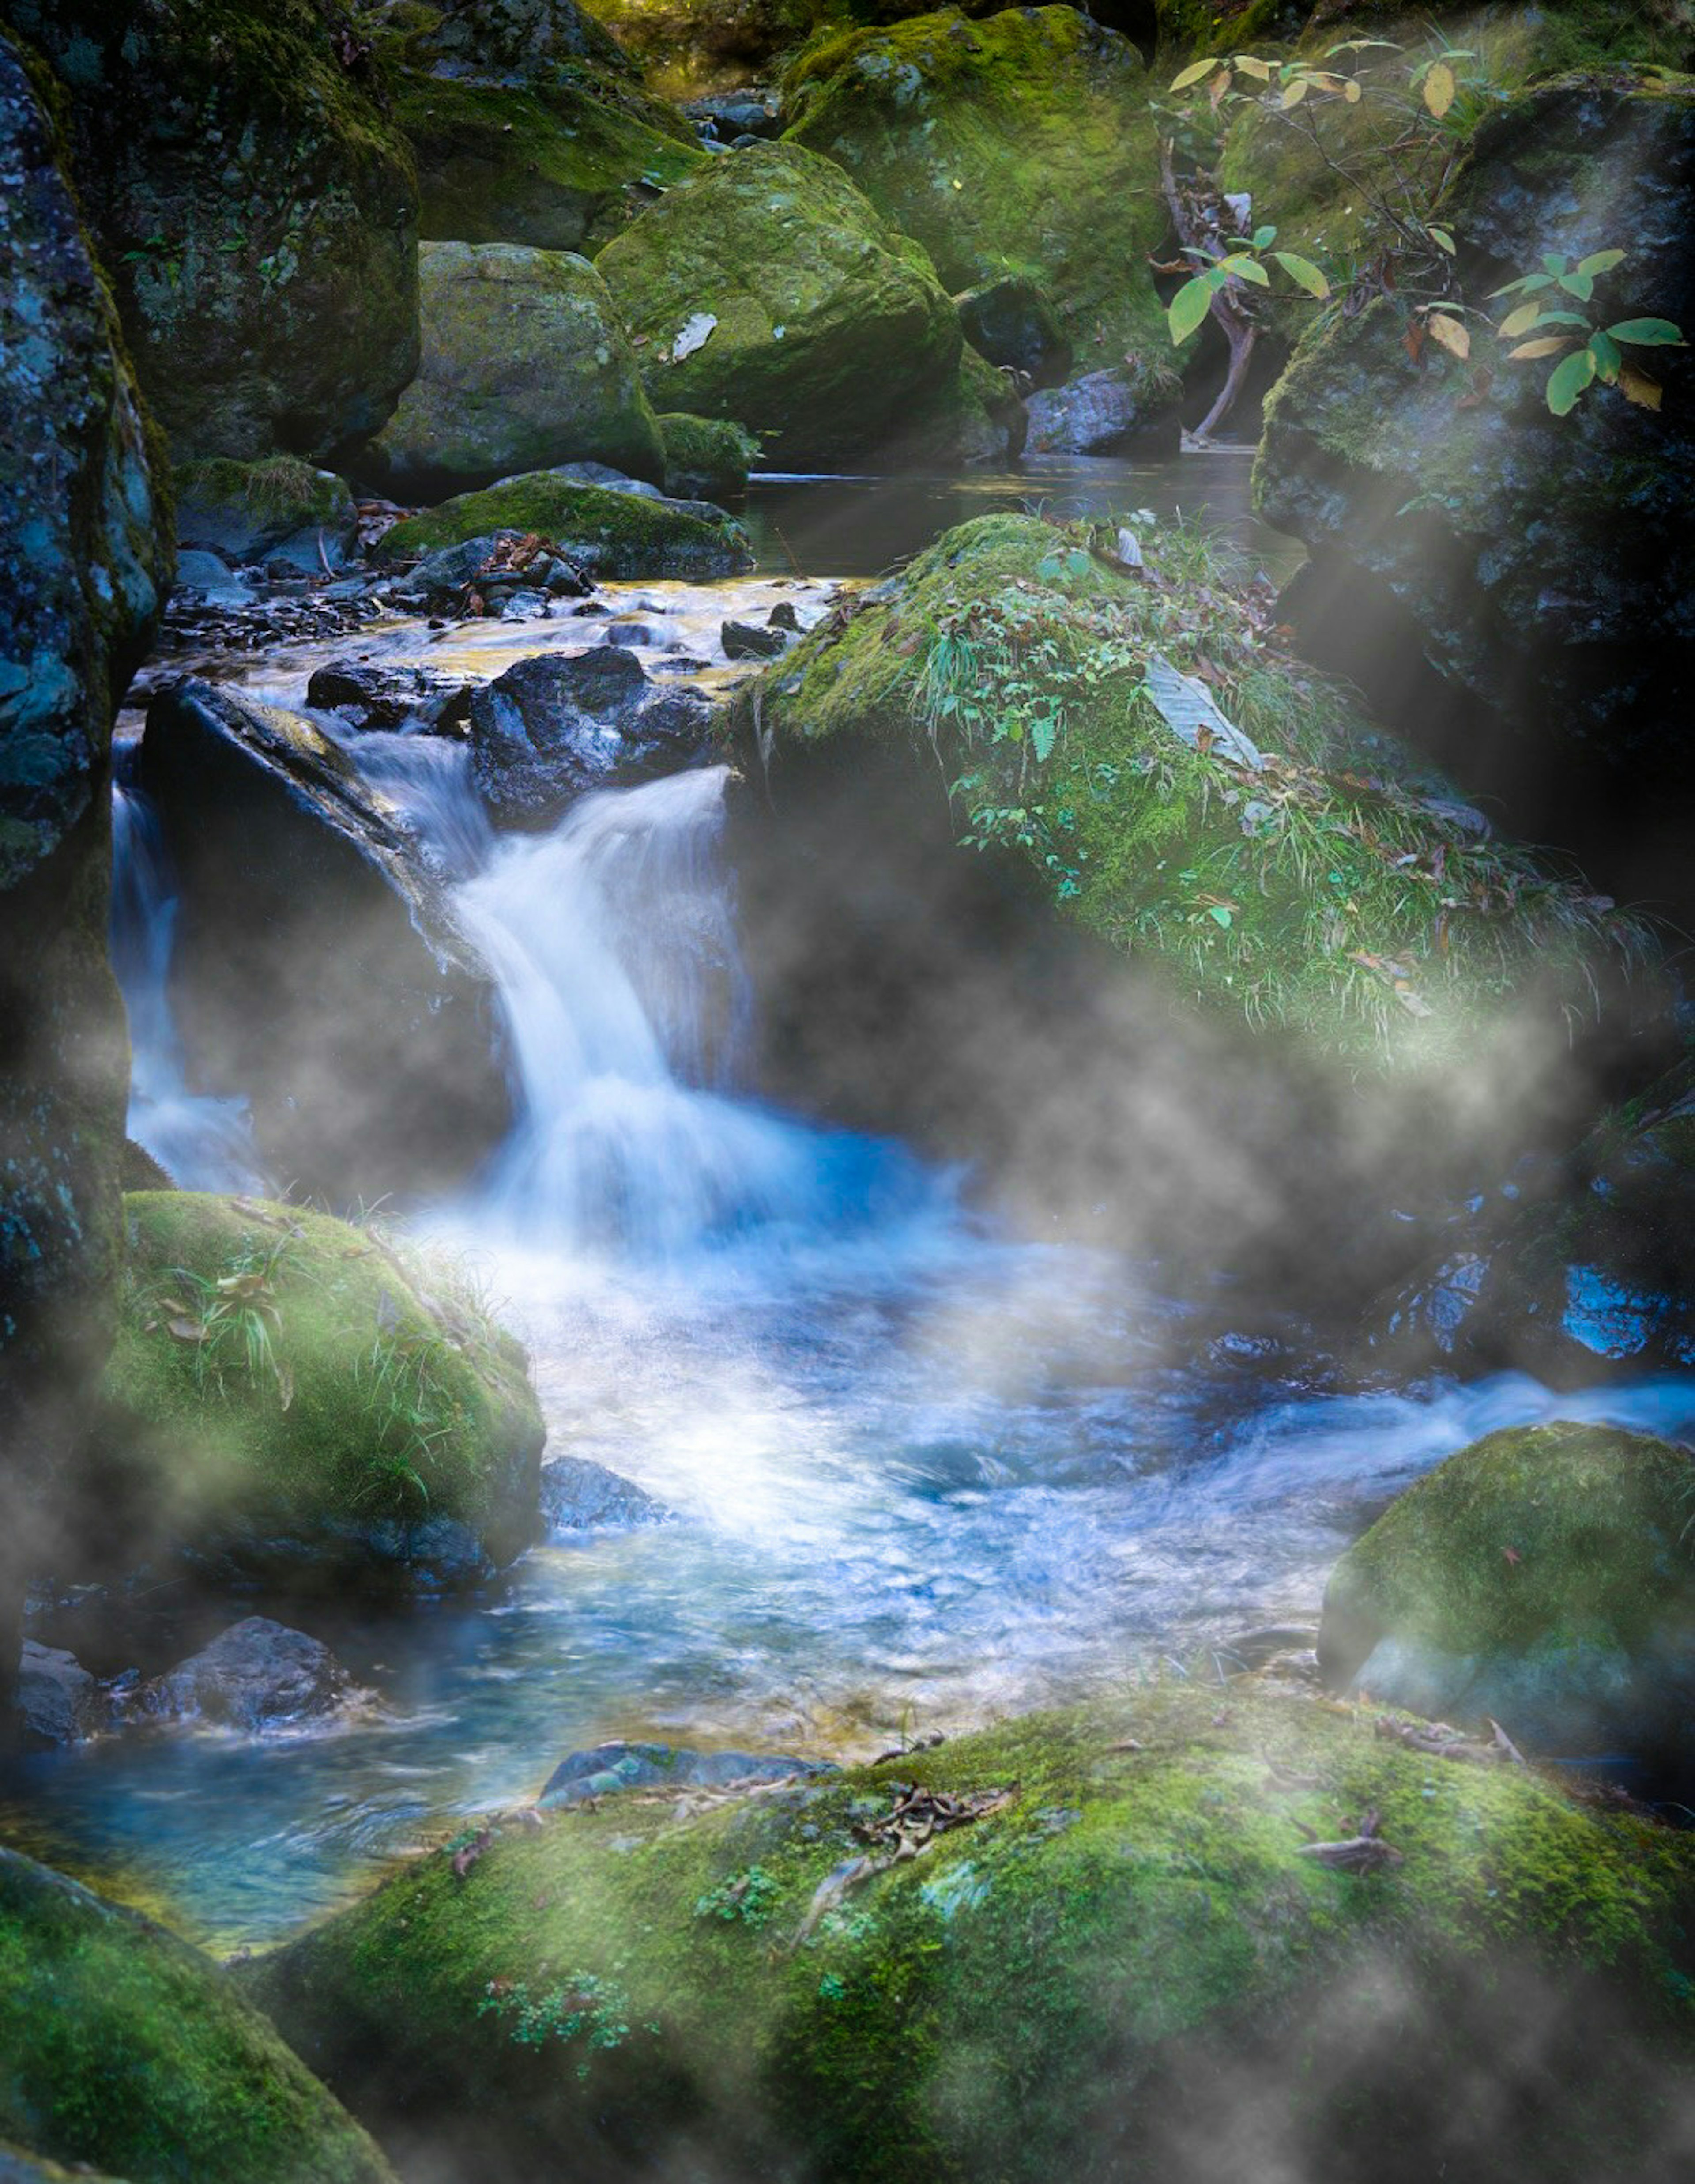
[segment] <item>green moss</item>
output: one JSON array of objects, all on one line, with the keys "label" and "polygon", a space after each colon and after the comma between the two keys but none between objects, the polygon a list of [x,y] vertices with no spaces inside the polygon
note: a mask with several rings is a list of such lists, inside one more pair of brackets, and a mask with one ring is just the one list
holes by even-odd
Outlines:
[{"label": "green moss", "polygon": [[665,491],[676,498],[703,498],[715,501],[739,499],[745,492],[750,471],[760,459],[758,439],[731,421],[702,417],[686,413],[671,413],[658,418],[665,451]]},{"label": "green moss", "polygon": [[[1181,528],[1143,534],[1151,579],[1110,567],[1089,531],[1010,515],[984,518],[946,535],[849,616],[825,622],[759,685],[763,733],[804,740],[846,736],[903,742],[931,769],[940,757],[967,840],[1015,850],[1073,916],[1118,947],[1159,963],[1191,1003],[1304,1031],[1320,1048],[1371,1061],[1434,1065],[1468,1052],[1481,1022],[1515,996],[1553,1012],[1637,961],[1647,945],[1639,929],[1510,844],[1481,839],[1430,800],[1425,778],[1370,730],[1352,694],[1282,653],[1214,546]],[[1166,727],[1146,693],[1143,673],[1156,650],[1182,672],[1206,670],[1222,710],[1273,762],[1261,776],[1192,751]]]},{"label": "green moss", "polygon": [[670,577],[699,579],[744,571],[752,562],[742,527],[724,515],[714,519],[673,504],[577,483],[546,471],[508,480],[480,492],[459,495],[403,521],[386,535],[378,550],[384,560],[402,559],[507,528],[541,534],[591,574],[613,580]]},{"label": "green moss", "polygon": [[290,456],[275,456],[261,463],[246,464],[225,459],[214,459],[182,466],[173,474],[177,501],[226,501],[262,515],[286,517],[299,527],[336,521],[346,499],[346,488],[332,476]]},{"label": "green moss", "polygon": [[385,2184],[392,2174],[377,2149],[210,1961],[135,1914],[120,1910],[29,1859],[0,1848],[0,2136],[58,2161],[91,2164],[133,2184]]},{"label": "green moss", "polygon": [[496,1561],[510,1560],[533,1533],[542,1423],[520,1348],[477,1312],[424,1299],[427,1273],[408,1268],[377,1237],[299,1208],[195,1194],[146,1191],[125,1198],[128,1249],[119,1333],[103,1384],[122,1467],[143,1488],[150,1518],[176,1539],[311,1537],[336,1527],[453,1518],[475,1532]]},{"label": "green moss", "polygon": [[838,161],[890,222],[925,245],[946,286],[957,292],[1009,272],[1036,281],[1050,294],[1083,368],[1137,359],[1153,387],[1176,383],[1170,345],[1146,261],[1166,229],[1146,78],[1135,47],[1070,7],[1008,9],[974,24],[951,9],[875,31],[820,41],[792,69],[785,87],[798,116],[788,136]]},{"label": "green moss", "polygon": [[[1602,1820],[1519,1770],[1442,1767],[1373,1736],[1370,1718],[1237,1684],[1225,1692],[1163,1685],[1108,1706],[1025,1719],[889,1764],[673,1823],[668,1797],[615,1799],[528,1831],[508,1825],[462,1884],[440,1854],[409,1866],[362,1905],[255,1968],[251,1988],[303,2051],[381,2105],[382,2088],[360,2056],[377,2027],[388,2095],[452,2106],[471,2143],[492,2131],[521,2147],[576,2142],[656,2149],[670,2130],[733,2172],[892,2184],[914,2174],[1023,2181],[1192,2173],[1160,2162],[1161,2136],[1221,2064],[1242,2071],[1262,2042],[1268,2117],[1298,2109],[1305,2067],[1348,2068],[1353,2029],[1323,2005],[1337,1983],[1373,1969],[1392,1983],[1427,2086],[1474,2032],[1451,2003],[1470,1964],[1519,1964],[1528,1990],[1584,1993],[1598,2050],[1629,2053],[1615,1997],[1635,1994],[1634,2030],[1677,2086],[1687,2070],[1687,2020],[1666,1950],[1692,1877],[1687,1840],[1625,1819]],[[853,1824],[890,1810],[898,1781],[960,1796],[1008,1791],[1005,1804],[911,1860],[819,1900],[818,1891],[864,1849]],[[1298,1825],[1333,1839],[1374,1807],[1403,1861],[1390,1876],[1351,1877],[1296,1856]],[[1529,2126],[1553,2176],[1582,2176],[1553,2123]],[[761,1922],[701,1914],[747,1883],[759,1875]],[[525,2038],[520,2014],[550,1996],[554,2036]],[[1621,2100],[1603,2131],[1652,2129]],[[605,1997],[616,2003],[598,2046],[585,2030]],[[1372,2065],[1359,2052],[1358,2099],[1372,2114]]]}]

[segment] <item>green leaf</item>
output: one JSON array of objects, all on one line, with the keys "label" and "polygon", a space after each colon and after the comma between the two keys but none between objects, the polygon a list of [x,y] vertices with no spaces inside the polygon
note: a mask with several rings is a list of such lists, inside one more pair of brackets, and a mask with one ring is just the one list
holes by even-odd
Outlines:
[{"label": "green leaf", "polygon": [[1587,331],[1592,322],[1584,315],[1565,310],[1540,311],[1533,324],[1538,328],[1553,326],[1563,326]]},{"label": "green leaf", "polygon": [[1212,285],[1204,276],[1187,281],[1176,293],[1168,308],[1168,319],[1174,344],[1180,345],[1197,331],[1208,315],[1213,292]]},{"label": "green leaf", "polygon": [[1557,277],[1567,270],[1568,262],[1564,254],[1556,253],[1544,253],[1541,263],[1549,275]]},{"label": "green leaf", "polygon": [[1183,91],[1199,82],[1214,72],[1222,64],[1216,56],[1193,64],[1181,71],[1173,81],[1170,88],[1174,92]]},{"label": "green leaf", "polygon": [[1592,298],[1595,284],[1593,277],[1579,272],[1567,273],[1559,278],[1559,287],[1582,301],[1587,302]]},{"label": "green leaf", "polygon": [[1454,237],[1450,231],[1439,226],[1427,225],[1425,231],[1443,252],[1449,256],[1455,256],[1457,248]]},{"label": "green leaf", "polygon": [[1262,251],[1270,248],[1275,241],[1278,231],[1275,226],[1264,226],[1255,231],[1252,238],[1252,248],[1257,251]]},{"label": "green leaf", "polygon": [[1208,915],[1221,928],[1227,930],[1231,928],[1233,922],[1232,912],[1227,908],[1220,905],[1209,905]]},{"label": "green leaf", "polygon": [[1547,404],[1554,415],[1563,416],[1570,413],[1596,376],[1596,362],[1587,348],[1570,354],[1556,367],[1547,384]]},{"label": "green leaf", "polygon": [[1242,254],[1232,254],[1220,262],[1220,270],[1260,286],[1270,287],[1270,276],[1263,265],[1253,256]]},{"label": "green leaf", "polygon": [[1581,273],[1592,276],[1598,276],[1612,270],[1625,260],[1627,254],[1622,250],[1614,248],[1596,252],[1581,260],[1577,270]]},{"label": "green leaf", "polygon": [[1058,719],[1051,714],[1036,717],[1032,722],[1031,738],[1034,755],[1038,763],[1046,763],[1053,750],[1057,737],[1059,724]]},{"label": "green leaf", "polygon": [[1309,259],[1293,253],[1278,250],[1273,254],[1276,262],[1300,287],[1320,300],[1327,299],[1331,292],[1329,282],[1321,270]]},{"label": "green leaf", "polygon": [[1519,305],[1501,321],[1497,331],[1500,338],[1510,340],[1529,332],[1537,324],[1541,315],[1539,307],[1534,301]]},{"label": "green leaf", "polygon": [[1614,341],[1642,346],[1684,346],[1685,343],[1680,328],[1671,321],[1653,317],[1642,317],[1616,322],[1605,330]]},{"label": "green leaf", "polygon": [[1615,381],[1623,359],[1620,349],[1607,333],[1598,331],[1592,335],[1587,345],[1587,351],[1594,359],[1598,376],[1609,384]]},{"label": "green leaf", "polygon": [[1529,294],[1545,289],[1552,285],[1552,276],[1545,272],[1522,276],[1492,292],[1492,298],[1497,298],[1520,292]]}]

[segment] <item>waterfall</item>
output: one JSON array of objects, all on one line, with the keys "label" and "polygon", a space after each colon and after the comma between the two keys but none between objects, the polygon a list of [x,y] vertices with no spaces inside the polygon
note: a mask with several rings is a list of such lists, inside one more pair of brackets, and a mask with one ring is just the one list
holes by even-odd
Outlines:
[{"label": "waterfall", "polygon": [[111,959],[127,1009],[132,1056],[126,1130],[182,1189],[235,1192],[266,1188],[262,1163],[250,1136],[245,1101],[198,1095],[189,1089],[183,1052],[171,1011],[167,986],[177,905],[158,815],[144,794],[116,782],[113,789],[114,875],[110,928]]}]

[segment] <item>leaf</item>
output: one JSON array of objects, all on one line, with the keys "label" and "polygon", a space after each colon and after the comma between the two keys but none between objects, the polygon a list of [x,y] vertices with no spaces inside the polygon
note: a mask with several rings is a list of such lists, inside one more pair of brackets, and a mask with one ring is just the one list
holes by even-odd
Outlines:
[{"label": "leaf", "polygon": [[1457,245],[1451,231],[1443,226],[1427,225],[1425,231],[1447,255],[1453,256],[1456,254]]},{"label": "leaf", "polygon": [[1304,99],[1309,87],[1307,79],[1298,78],[1287,85],[1282,93],[1281,103],[1282,108],[1286,110],[1292,108]]},{"label": "leaf", "polygon": [[1462,360],[1469,359],[1470,354],[1470,337],[1468,331],[1460,320],[1444,313],[1434,311],[1427,315],[1425,322],[1430,337],[1448,352]]},{"label": "leaf", "polygon": [[1059,722],[1055,716],[1050,714],[1036,716],[1031,724],[1031,746],[1037,763],[1045,764],[1052,754],[1057,738]]},{"label": "leaf", "polygon": [[1558,277],[1566,270],[1568,263],[1563,254],[1544,252],[1542,261],[1543,267],[1551,276]]},{"label": "leaf", "polygon": [[1642,346],[1686,346],[1680,327],[1668,320],[1653,317],[1642,317],[1616,322],[1605,330],[1614,341]]},{"label": "leaf", "polygon": [[1229,930],[1234,922],[1231,910],[1221,905],[1214,905],[1209,907],[1208,915],[1224,929]]},{"label": "leaf", "polygon": [[178,1340],[192,1344],[203,1344],[210,1339],[209,1330],[199,1323],[180,1318],[172,1318],[167,1323],[169,1332]]},{"label": "leaf", "polygon": [[1625,260],[1627,254],[1620,249],[1613,248],[1596,252],[1581,260],[1577,269],[1580,273],[1593,276],[1601,275],[1612,270]]},{"label": "leaf", "polygon": [[1253,256],[1242,254],[1233,254],[1220,261],[1220,270],[1228,274],[1260,286],[1270,287],[1270,276],[1264,266]]},{"label": "leaf", "polygon": [[1446,115],[1453,105],[1456,93],[1456,83],[1453,70],[1447,62],[1440,60],[1433,64],[1425,79],[1423,94],[1425,106],[1434,119],[1440,120]]},{"label": "leaf", "polygon": [[670,351],[670,359],[674,364],[681,362],[703,347],[717,327],[719,321],[713,315],[697,311],[689,317],[677,334]]},{"label": "leaf", "polygon": [[1545,289],[1553,285],[1553,276],[1544,272],[1523,276],[1492,292],[1492,298],[1520,292],[1529,294]]},{"label": "leaf", "polygon": [[1539,337],[1520,344],[1508,352],[1509,360],[1528,360],[1555,354],[1570,346],[1570,337],[1556,335]]},{"label": "leaf", "polygon": [[1233,57],[1233,64],[1237,70],[1262,82],[1269,82],[1275,71],[1274,64],[1253,56],[1238,54]]},{"label": "leaf", "polygon": [[1661,407],[1663,391],[1660,384],[1626,359],[1620,364],[1618,380],[1619,390],[1633,404],[1657,412]]},{"label": "leaf", "polygon": [[1587,348],[1575,351],[1558,365],[1547,383],[1547,404],[1553,415],[1563,416],[1570,413],[1595,377],[1595,361]]},{"label": "leaf", "polygon": [[1592,299],[1595,284],[1593,277],[1577,271],[1559,276],[1558,284],[1562,289],[1585,303]]},{"label": "leaf", "polygon": [[1342,79],[1341,88],[1345,100],[1348,103],[1359,103],[1362,97],[1362,87],[1358,81],[1351,78]]},{"label": "leaf", "polygon": [[1270,248],[1275,238],[1278,230],[1273,226],[1264,226],[1255,231],[1252,238],[1252,247],[1256,251],[1262,251]]},{"label": "leaf", "polygon": [[1171,84],[1170,90],[1174,92],[1181,92],[1201,81],[1222,64],[1220,58],[1213,57],[1197,62],[1182,70]]},{"label": "leaf", "polygon": [[1320,300],[1327,299],[1331,292],[1330,285],[1325,276],[1315,264],[1303,256],[1287,251],[1277,251],[1272,254],[1283,270],[1300,287]]},{"label": "leaf", "polygon": [[1519,305],[1500,324],[1497,332],[1502,339],[1511,340],[1526,332],[1537,323],[1540,315],[1540,306],[1532,301]]},{"label": "leaf", "polygon": [[1598,331],[1591,336],[1586,347],[1595,359],[1598,376],[1609,384],[1616,381],[1623,359],[1618,346],[1606,332]]},{"label": "leaf", "polygon": [[1174,344],[1180,345],[1195,332],[1207,316],[1214,289],[1206,276],[1197,276],[1178,291],[1168,308],[1168,319]]}]

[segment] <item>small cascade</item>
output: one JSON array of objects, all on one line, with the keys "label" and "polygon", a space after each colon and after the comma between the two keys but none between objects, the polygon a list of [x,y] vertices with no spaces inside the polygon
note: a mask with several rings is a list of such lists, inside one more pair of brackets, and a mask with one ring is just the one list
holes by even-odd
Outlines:
[{"label": "small cascade", "polygon": [[252,1139],[245,1101],[195,1094],[189,1087],[183,1051],[171,1011],[167,986],[177,907],[174,883],[157,814],[142,792],[119,781],[113,788],[114,874],[110,932],[113,964],[127,1009],[132,1056],[126,1133],[158,1162],[181,1189],[236,1192],[267,1188],[262,1164]]}]

